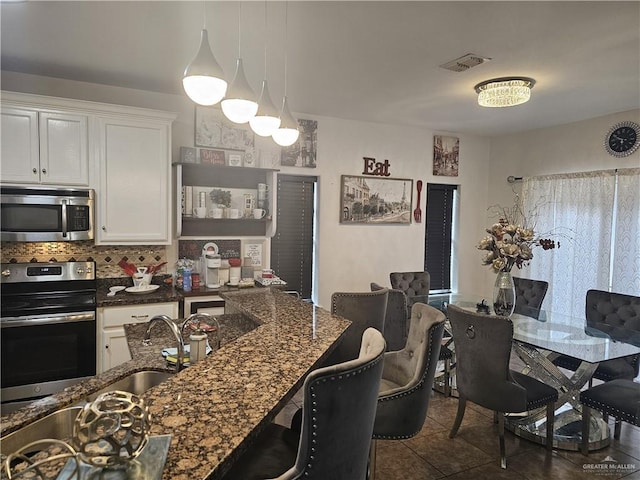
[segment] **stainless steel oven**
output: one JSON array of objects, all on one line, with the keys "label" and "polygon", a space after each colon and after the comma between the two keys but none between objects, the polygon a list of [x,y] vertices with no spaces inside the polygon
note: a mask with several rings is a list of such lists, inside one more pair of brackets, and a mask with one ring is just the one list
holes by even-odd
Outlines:
[{"label": "stainless steel oven", "polygon": [[94,262],[63,262],[59,263],[28,263],[2,264],[0,297],[1,389],[2,414],[8,413],[36,399],[61,391],[66,387],[96,374],[96,283]]}]

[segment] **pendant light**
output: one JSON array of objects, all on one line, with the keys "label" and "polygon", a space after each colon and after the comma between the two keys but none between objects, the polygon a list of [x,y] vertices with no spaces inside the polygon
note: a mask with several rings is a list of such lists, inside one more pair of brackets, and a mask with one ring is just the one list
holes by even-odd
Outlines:
[{"label": "pendant light", "polygon": [[273,140],[280,146],[289,146],[296,142],[299,136],[298,123],[289,110],[287,98],[287,72],[288,64],[287,41],[288,11],[288,2],[285,6],[285,68],[284,91],[284,95],[280,117],[281,123],[279,127],[272,135]]},{"label": "pendant light", "polygon": [[257,113],[258,105],[255,99],[255,94],[251,88],[246,78],[240,53],[240,48],[241,44],[240,39],[241,3],[239,3],[238,40],[238,58],[236,64],[236,70],[234,78],[228,89],[226,96],[221,103],[222,110],[226,117],[232,122],[240,124],[246,123]]},{"label": "pendant light", "polygon": [[260,96],[258,100],[258,109],[256,115],[249,120],[250,125],[255,134],[265,137],[271,136],[276,129],[280,126],[281,121],[279,117],[278,111],[270,97],[267,81],[267,4],[265,0],[264,9],[264,13],[265,17],[264,22],[265,27],[264,34],[264,78],[262,84],[262,88]]},{"label": "pendant light", "polygon": [[183,87],[186,93],[192,101],[201,105],[208,106],[215,105],[225,96],[227,89],[227,83],[222,69],[216,60],[211,50],[208,38],[208,33],[206,27],[206,5],[203,1],[203,15],[204,19],[203,28],[201,34],[201,42],[197,53],[193,59],[185,69],[183,77]]}]

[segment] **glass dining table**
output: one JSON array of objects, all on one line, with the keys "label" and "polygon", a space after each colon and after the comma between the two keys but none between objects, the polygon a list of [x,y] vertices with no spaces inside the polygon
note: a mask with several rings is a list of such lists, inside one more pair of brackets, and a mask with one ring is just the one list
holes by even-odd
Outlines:
[{"label": "glass dining table", "polygon": [[[600,362],[636,354],[640,354],[640,346],[613,340],[603,332],[585,329],[585,319],[542,310],[537,319],[526,315],[514,314],[510,317],[514,326],[513,349],[524,365],[522,371],[556,388],[559,394],[554,422],[554,448],[568,450],[579,450],[581,442],[582,407],[579,401],[579,394],[592,377]],[[545,444],[546,422],[544,408],[522,414],[508,415],[505,423],[506,427],[517,435],[539,443]],[[589,440],[589,450],[595,450],[606,447],[610,441],[610,433],[607,423],[594,410],[591,421]],[[451,295],[444,301],[476,312],[476,306],[483,298],[463,295]],[[574,373],[557,367],[552,361],[559,355],[568,355],[581,361],[579,367]]]}]

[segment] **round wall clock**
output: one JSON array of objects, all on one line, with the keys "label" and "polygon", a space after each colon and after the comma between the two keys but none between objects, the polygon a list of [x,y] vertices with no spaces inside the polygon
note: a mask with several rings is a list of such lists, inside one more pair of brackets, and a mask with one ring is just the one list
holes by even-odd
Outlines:
[{"label": "round wall clock", "polygon": [[636,151],[640,145],[640,125],[634,122],[628,121],[624,121],[613,126],[606,135],[604,146],[608,153],[616,157],[625,157],[630,155]]}]

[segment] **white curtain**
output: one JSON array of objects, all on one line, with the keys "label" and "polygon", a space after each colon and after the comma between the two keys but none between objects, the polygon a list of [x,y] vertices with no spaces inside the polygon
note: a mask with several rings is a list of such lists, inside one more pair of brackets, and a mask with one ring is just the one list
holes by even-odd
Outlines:
[{"label": "white curtain", "polygon": [[613,257],[611,289],[614,292],[640,296],[640,169],[619,169],[618,174],[616,211],[616,223],[615,236],[613,244]]},{"label": "white curtain", "polygon": [[608,290],[610,283],[615,182],[615,170],[526,178],[523,183],[522,199],[523,209],[529,224],[533,223],[537,235],[543,238],[549,237],[560,242],[559,248],[545,251],[536,247],[530,266],[523,275],[533,279],[548,281],[550,285],[542,308],[577,317],[584,317],[586,292],[590,289]]}]

